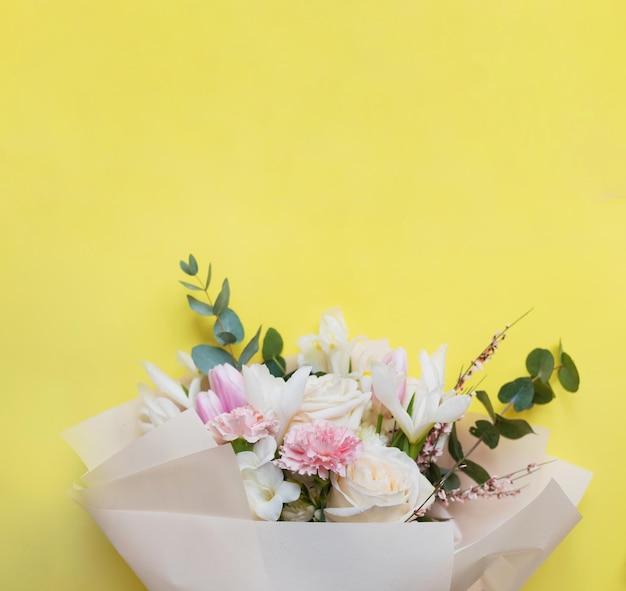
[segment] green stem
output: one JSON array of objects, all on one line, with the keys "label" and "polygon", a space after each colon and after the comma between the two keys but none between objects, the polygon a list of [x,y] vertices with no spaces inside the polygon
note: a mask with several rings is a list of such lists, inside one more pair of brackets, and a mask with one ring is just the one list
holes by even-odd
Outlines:
[{"label": "green stem", "polygon": [[416,460],[419,453],[423,444],[423,441],[424,440],[412,443],[409,444],[409,450],[408,455],[414,460]]}]

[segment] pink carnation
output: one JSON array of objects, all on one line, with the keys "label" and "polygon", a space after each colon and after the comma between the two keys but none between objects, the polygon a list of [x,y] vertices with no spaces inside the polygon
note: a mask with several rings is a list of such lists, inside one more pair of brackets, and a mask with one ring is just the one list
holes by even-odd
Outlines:
[{"label": "pink carnation", "polygon": [[329,421],[319,419],[309,423],[294,424],[285,435],[283,444],[280,449],[281,456],[278,461],[280,467],[304,475],[312,475],[317,474],[322,478],[328,478],[331,471],[341,476],[346,476],[346,467],[355,462],[362,448],[362,441],[357,438],[349,427],[338,425]]},{"label": "pink carnation", "polygon": [[251,443],[255,443],[262,439],[271,436],[275,436],[278,431],[279,425],[279,421],[274,417],[273,413],[269,413],[265,416],[249,405],[245,405],[234,409],[227,413],[223,413],[217,416],[206,424],[206,425],[218,444],[222,444],[242,438]]}]

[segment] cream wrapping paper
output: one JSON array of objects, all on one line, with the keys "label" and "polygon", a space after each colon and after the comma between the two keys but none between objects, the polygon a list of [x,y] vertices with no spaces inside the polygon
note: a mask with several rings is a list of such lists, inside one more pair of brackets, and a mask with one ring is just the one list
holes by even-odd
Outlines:
[{"label": "cream wrapping paper", "polygon": [[[517,591],[581,517],[575,508],[589,482],[589,472],[556,460],[528,478],[529,486],[517,497],[502,500],[482,499],[449,509],[453,519],[444,523],[396,523],[366,524],[260,522],[252,520],[234,452],[230,446],[217,446],[195,412],[188,410],[143,436],[136,426],[140,403],[135,400],[89,419],[62,434],[89,469],[82,479],[86,486],[75,486],[70,495],[87,510],[125,560],[150,591],[189,591],[227,588],[232,591],[289,591],[297,584],[299,591],[316,591],[327,585],[347,591],[391,589],[398,591]],[[535,461],[544,461],[547,431],[537,430],[538,435],[526,437],[522,442],[503,441],[494,453],[481,446],[472,457],[494,474],[503,475]]]}]

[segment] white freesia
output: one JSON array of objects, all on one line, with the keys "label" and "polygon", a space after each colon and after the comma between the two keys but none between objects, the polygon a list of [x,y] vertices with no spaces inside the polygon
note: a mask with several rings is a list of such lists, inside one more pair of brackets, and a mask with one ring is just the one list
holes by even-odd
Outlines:
[{"label": "white freesia", "polygon": [[311,367],[304,367],[297,370],[288,381],[271,375],[266,365],[254,365],[242,367],[245,386],[245,397],[251,405],[264,415],[272,410],[279,423],[279,429],[276,437],[277,441],[281,442],[293,416],[298,410],[301,404],[307,379],[311,370]]},{"label": "white freesia", "polygon": [[274,457],[277,448],[277,444],[275,439],[271,437],[267,437],[254,444],[252,451],[246,451],[240,452],[236,455],[240,471],[247,469],[256,470],[261,466],[272,461]]},{"label": "white freesia", "polygon": [[237,454],[237,459],[247,497],[252,514],[259,519],[269,521],[276,521],[280,516],[284,504],[297,500],[300,495],[300,486],[294,483],[284,481],[283,471],[272,463],[277,447],[276,440],[270,436],[257,442],[251,451],[244,451]]},{"label": "white freesia", "polygon": [[352,346],[348,339],[348,330],[340,309],[335,307],[324,313],[320,321],[319,334],[303,336],[298,339],[298,346],[300,350],[298,361],[298,366],[311,366],[313,372],[336,373],[344,377],[348,375],[350,364],[350,357]]},{"label": "white freesia", "polygon": [[[415,443],[425,436],[435,422],[449,423],[457,420],[465,413],[471,402],[470,395],[457,395],[454,391],[444,392],[444,378],[446,346],[442,345],[431,357],[423,350],[419,356],[422,369],[420,380],[408,379],[404,399],[401,403],[398,397],[397,390],[399,376],[388,366],[379,362],[372,365],[373,386],[378,399],[391,413],[410,443]],[[406,411],[412,400],[413,404],[411,415]]]},{"label": "white freesia", "polygon": [[323,376],[312,375],[308,377],[300,410],[293,418],[293,422],[310,422],[316,419],[327,420],[343,426],[347,426],[354,430],[359,427],[364,413],[370,403],[371,397],[370,392],[363,392],[358,388],[358,384],[355,380],[341,377],[335,374],[327,374]]},{"label": "white freesia", "polygon": [[[179,381],[172,378],[152,363],[144,362],[145,371],[155,387],[155,389],[144,383],[138,383],[138,391],[144,404],[140,413],[140,428],[146,432],[163,423],[186,409],[195,407],[195,400],[201,389],[202,377],[189,355],[179,351],[177,355],[177,360],[189,373]],[[188,388],[186,393],[183,383]]]},{"label": "white freesia", "polygon": [[434,500],[432,485],[420,472],[414,460],[395,447],[387,447],[377,438],[366,440],[363,451],[355,463],[347,467],[345,478],[332,472],[331,477],[332,486],[325,512],[327,521],[344,522],[402,522],[412,515],[415,510],[428,507]]}]

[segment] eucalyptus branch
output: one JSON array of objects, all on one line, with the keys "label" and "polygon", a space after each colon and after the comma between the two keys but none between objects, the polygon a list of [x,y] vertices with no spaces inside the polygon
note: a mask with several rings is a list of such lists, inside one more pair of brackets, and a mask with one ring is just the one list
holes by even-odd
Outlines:
[{"label": "eucalyptus branch", "polygon": [[[208,286],[207,286],[202,282],[197,274],[194,277],[199,284],[200,288],[204,293],[206,297],[211,308],[213,307],[213,302],[208,290]],[[223,332],[228,332],[222,321],[219,315],[216,315],[216,321]],[[232,344],[228,343],[224,346],[228,350],[230,354],[234,356]]]}]

